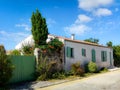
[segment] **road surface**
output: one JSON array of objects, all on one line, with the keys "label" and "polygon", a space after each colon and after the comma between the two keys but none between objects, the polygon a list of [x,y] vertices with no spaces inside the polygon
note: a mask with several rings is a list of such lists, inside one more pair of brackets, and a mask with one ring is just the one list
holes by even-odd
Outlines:
[{"label": "road surface", "polygon": [[81,79],[77,80],[64,83],[60,84],[47,87],[43,88],[35,89],[38,90],[120,90],[120,70],[116,70],[118,71],[114,71],[102,74],[97,75],[83,79]]}]

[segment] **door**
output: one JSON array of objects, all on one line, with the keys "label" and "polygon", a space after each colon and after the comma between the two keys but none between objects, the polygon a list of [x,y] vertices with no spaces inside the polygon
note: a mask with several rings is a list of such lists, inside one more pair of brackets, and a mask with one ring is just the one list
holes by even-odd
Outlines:
[{"label": "door", "polygon": [[112,66],[112,55],[110,51],[110,66]]},{"label": "door", "polygon": [[93,48],[91,52],[92,56],[91,54],[92,58],[92,61],[95,62],[96,62],[96,54],[94,49]]}]

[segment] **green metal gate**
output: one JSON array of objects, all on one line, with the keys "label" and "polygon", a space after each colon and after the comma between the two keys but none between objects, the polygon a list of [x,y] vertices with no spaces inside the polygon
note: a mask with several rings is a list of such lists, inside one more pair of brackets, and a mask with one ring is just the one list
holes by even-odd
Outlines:
[{"label": "green metal gate", "polygon": [[36,64],[35,60],[35,56],[10,56],[11,61],[12,59],[12,64],[14,65],[15,69],[13,71],[13,75],[10,81],[10,83],[15,83],[25,81],[29,81],[34,79],[35,78],[34,74],[35,76],[35,68]]}]

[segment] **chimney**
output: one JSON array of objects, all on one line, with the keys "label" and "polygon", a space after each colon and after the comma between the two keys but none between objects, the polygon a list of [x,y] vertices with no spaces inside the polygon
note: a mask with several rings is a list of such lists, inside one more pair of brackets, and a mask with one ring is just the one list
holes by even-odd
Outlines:
[{"label": "chimney", "polygon": [[71,34],[71,39],[74,40],[75,38],[75,34]]}]

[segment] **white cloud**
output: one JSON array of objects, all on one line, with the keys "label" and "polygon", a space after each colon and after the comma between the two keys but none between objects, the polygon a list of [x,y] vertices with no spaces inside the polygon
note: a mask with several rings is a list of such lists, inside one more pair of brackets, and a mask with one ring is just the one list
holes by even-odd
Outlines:
[{"label": "white cloud", "polygon": [[82,15],[78,15],[78,19],[74,22],[77,23],[84,23],[89,22],[93,19],[85,15],[81,14]]},{"label": "white cloud", "polygon": [[55,23],[56,25],[56,21],[50,18],[48,19],[47,20],[48,27],[50,27],[54,25]]},{"label": "white cloud", "polygon": [[98,7],[109,5],[113,3],[113,0],[78,0],[79,2],[79,8],[80,8],[86,11],[91,11],[95,9],[96,8],[100,8]]},{"label": "white cloud", "polygon": [[108,9],[104,8],[101,8],[97,9],[94,13],[94,15],[99,16],[107,16],[112,15],[112,12]]},{"label": "white cloud", "polygon": [[88,31],[89,30],[91,29],[85,25],[81,24],[74,24],[68,27],[66,27],[64,28],[66,33],[70,34],[81,35]]},{"label": "white cloud", "polygon": [[81,15],[78,15],[78,17],[75,22],[71,25],[64,28],[65,32],[68,34],[82,35],[88,31],[92,29],[91,28],[84,24],[82,23],[86,23],[91,21],[93,19],[83,14],[79,14]]},{"label": "white cloud", "polygon": [[32,30],[31,29],[29,25],[25,24],[18,24],[14,25],[17,27],[21,27],[28,31]]},{"label": "white cloud", "polygon": [[6,42],[13,41],[10,43],[14,42],[12,43],[18,43],[19,42],[28,36],[30,35],[27,33],[19,32],[13,33],[15,32],[8,32],[1,30],[0,33],[0,37],[2,38],[2,42]]}]

